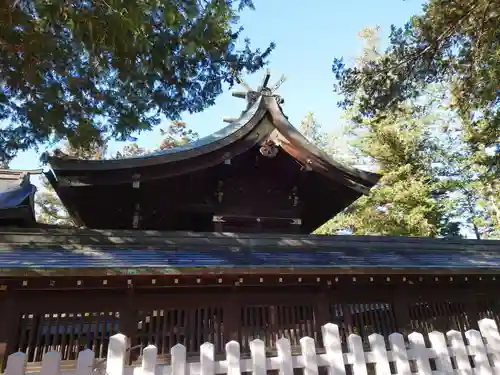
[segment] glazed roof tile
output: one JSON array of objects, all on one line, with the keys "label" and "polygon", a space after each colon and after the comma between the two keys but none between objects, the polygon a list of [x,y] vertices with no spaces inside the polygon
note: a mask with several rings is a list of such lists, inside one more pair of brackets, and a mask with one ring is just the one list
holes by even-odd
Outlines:
[{"label": "glazed roof tile", "polygon": [[101,270],[108,274],[124,273],[131,274],[231,273],[238,272],[258,273],[273,270],[288,272],[311,270],[318,270],[322,272],[362,272],[382,270],[438,270],[459,272],[466,270],[471,273],[482,271],[495,272],[500,271],[500,241],[457,240],[401,237],[261,235],[242,235],[226,233],[166,233],[150,231],[110,231],[67,229],[41,229],[28,231],[19,230],[0,233],[0,274],[7,275],[22,272],[35,272],[39,273],[60,271],[73,274],[90,270]]}]

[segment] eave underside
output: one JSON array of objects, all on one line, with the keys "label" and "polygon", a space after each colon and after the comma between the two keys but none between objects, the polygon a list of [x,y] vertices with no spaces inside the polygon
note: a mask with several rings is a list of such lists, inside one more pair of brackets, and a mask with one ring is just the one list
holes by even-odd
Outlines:
[{"label": "eave underside", "polygon": [[[214,231],[212,219],[214,215],[231,215],[251,217],[301,219],[300,232],[309,234],[362,195],[339,182],[332,181],[322,174],[311,171],[305,171],[297,161],[283,151],[271,159],[262,156],[257,147],[231,159],[231,164],[222,163],[203,169],[203,164],[192,164],[200,169],[187,174],[151,179],[144,175],[137,190],[132,183],[111,185],[94,185],[73,187],[56,184],[57,192],[63,203],[79,223],[90,228],[107,228],[112,229],[131,228],[136,207],[140,207],[140,229]],[[300,198],[300,206],[292,207],[291,193],[295,187]],[[220,201],[217,195],[219,191],[223,196]]]}]

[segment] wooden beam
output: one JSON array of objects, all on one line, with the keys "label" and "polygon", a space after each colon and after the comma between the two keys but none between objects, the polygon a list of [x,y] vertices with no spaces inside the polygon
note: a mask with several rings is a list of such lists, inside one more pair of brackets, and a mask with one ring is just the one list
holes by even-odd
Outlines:
[{"label": "wooden beam", "polygon": [[0,297],[0,310],[3,318],[0,321],[0,372],[4,372],[8,356],[19,349],[14,345],[17,341],[17,337],[19,325],[18,315],[19,311],[16,303],[15,292],[1,292]]},{"label": "wooden beam", "polygon": [[238,98],[242,99],[246,99],[247,93],[246,91],[232,91],[232,96]]}]

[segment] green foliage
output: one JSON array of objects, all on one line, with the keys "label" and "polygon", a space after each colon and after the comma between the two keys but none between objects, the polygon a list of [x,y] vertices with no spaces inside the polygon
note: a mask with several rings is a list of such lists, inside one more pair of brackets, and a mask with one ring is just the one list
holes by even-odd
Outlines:
[{"label": "green foliage", "polygon": [[361,198],[342,213],[338,215],[318,231],[324,233],[334,233],[342,231],[360,235],[376,235],[434,236],[458,235],[458,228],[447,215],[446,206],[449,198],[442,190],[443,181],[436,175],[437,170],[434,166],[439,158],[437,140],[430,130],[433,119],[428,110],[418,107],[406,106],[388,114],[384,121],[373,121],[366,119],[361,122],[351,121],[346,133],[346,138],[357,151],[359,162],[377,167],[377,172],[383,174],[383,178],[370,194]]},{"label": "green foliage", "polygon": [[[445,188],[452,192],[453,199],[448,209],[451,214],[460,219],[463,224],[471,231],[476,239],[500,237],[500,230],[495,213],[491,208],[495,207],[488,200],[490,196],[488,193],[495,184],[486,180],[489,175],[483,166],[479,165],[474,161],[473,154],[468,145],[464,140],[464,130],[462,124],[453,113],[449,111],[449,118],[444,121],[440,138],[442,146],[447,148],[447,152],[443,154],[443,159],[440,165],[440,174],[448,177]],[[442,113],[440,117],[444,118],[446,114]]]},{"label": "green foliage", "polygon": [[329,148],[329,140],[327,134],[323,133],[320,125],[317,121],[312,112],[309,112],[306,116],[302,121],[300,125],[300,130],[303,135],[311,142],[323,150]]},{"label": "green foliage", "polygon": [[128,144],[124,146],[122,150],[117,152],[112,158],[115,159],[121,159],[140,156],[149,153],[147,152],[149,151],[142,147],[140,147],[137,143],[133,142],[135,143]]},{"label": "green foliage", "polygon": [[[347,123],[344,133],[344,142],[348,143],[355,159],[349,164],[367,167],[383,175],[378,185],[373,188],[370,194],[359,199],[343,212],[319,229],[319,233],[330,233],[345,232],[361,235],[447,236],[458,236],[460,228],[450,210],[451,199],[447,185],[448,179],[447,170],[443,168],[449,155],[449,144],[441,143],[433,91],[428,88],[426,92],[428,99],[424,101],[411,100],[393,107],[379,116],[361,116],[364,95],[361,89],[357,96],[351,98],[351,103],[346,109],[345,116]],[[362,31],[361,36],[365,42],[364,52],[357,62],[358,70],[383,58],[377,49],[377,30],[367,29]]]},{"label": "green foliage", "polygon": [[42,184],[42,188],[37,193],[35,197],[36,218],[37,222],[46,224],[62,226],[75,226],[75,224],[67,211],[62,204],[59,198],[54,191],[47,179],[43,177]]},{"label": "green foliage", "polygon": [[69,1],[63,0],[0,0],[0,120],[7,119],[11,124],[0,129],[0,162],[12,159],[18,151],[35,147],[42,143],[67,139],[73,149],[91,149],[94,143],[104,144],[107,137],[124,140],[133,132],[148,130],[157,125],[162,114],[173,121],[179,119],[182,112],[198,112],[213,104],[224,83],[233,84],[234,74],[243,71],[253,72],[263,66],[274,45],[272,44],[262,52],[251,48],[247,40],[239,51],[236,46],[241,30],[237,28],[238,14],[244,7],[253,7],[251,0],[211,0],[205,1],[183,0],[136,0],[127,2],[112,0],[90,2],[82,0]]},{"label": "green foliage", "polygon": [[317,120],[312,112],[309,112],[301,122],[299,130],[308,140],[331,156],[337,161],[347,164],[356,164],[359,160],[359,155],[355,152],[358,151],[349,144],[350,143],[345,142],[346,136],[343,132],[343,128],[341,132],[329,132],[327,133],[323,131],[321,125]]},{"label": "green foliage", "polygon": [[166,130],[161,130],[161,132],[163,139],[159,147],[160,150],[178,147],[197,140],[199,137],[198,133],[194,132],[190,129],[186,127],[186,123],[181,121],[173,121]]},{"label": "green foliage", "polygon": [[476,237],[495,236],[500,232],[500,39],[500,0],[475,0],[452,2],[445,0],[432,0],[423,7],[423,14],[413,17],[404,28],[393,27],[390,37],[390,45],[385,53],[373,56],[352,67],[346,67],[341,59],[335,59],[333,69],[337,82],[335,89],[345,97],[340,106],[348,110],[355,110],[355,121],[369,120],[382,123],[390,113],[409,103],[427,100],[429,86],[442,85],[441,109],[455,114],[457,125],[451,131],[461,151],[447,161],[453,165],[454,182],[449,187],[456,195],[455,209],[474,229]]},{"label": "green foliage", "polygon": [[471,111],[480,110],[484,116],[480,124],[467,124],[473,125],[468,136],[480,139],[485,143],[497,143],[500,132],[500,119],[498,111],[500,72],[500,39],[498,35],[500,28],[500,0],[474,0],[464,1],[432,0],[424,6],[422,15],[413,17],[409,23],[402,28],[393,27],[390,37],[390,45],[386,53],[360,66],[346,68],[341,60],[336,59],[333,67],[338,83],[337,89],[345,96],[344,106],[350,106],[355,97],[359,104],[360,116],[376,116],[397,105],[404,100],[420,96],[431,82],[450,82],[453,96],[452,106],[457,109],[463,121],[469,122]]}]

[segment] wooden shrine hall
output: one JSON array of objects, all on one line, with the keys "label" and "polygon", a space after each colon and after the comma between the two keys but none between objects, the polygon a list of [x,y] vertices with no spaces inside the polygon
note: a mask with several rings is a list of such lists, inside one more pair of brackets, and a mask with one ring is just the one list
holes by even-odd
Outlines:
[{"label": "wooden shrine hall", "polygon": [[130,361],[136,361],[144,346],[155,343],[163,360],[168,361],[170,348],[179,342],[195,355],[204,341],[211,341],[221,354],[227,340],[239,340],[243,353],[249,353],[248,343],[255,338],[264,339],[268,352],[274,352],[276,340],[285,335],[297,347],[301,337],[309,335],[321,343],[320,327],[327,322],[339,324],[343,338],[354,332],[365,338],[375,332],[387,335],[395,331],[465,330],[475,326],[479,318],[490,317],[500,323],[500,241],[369,236],[322,236],[309,234],[375,186],[381,176],[340,164],[313,145],[291,125],[282,109],[283,100],[268,85],[268,74],[259,89],[235,94],[248,100],[242,114],[221,131],[185,146],[130,159],[93,161],[75,159],[59,153],[51,157],[47,177],[78,227],[66,228],[37,224],[33,219],[32,197],[35,191],[28,174],[20,174],[15,183],[7,172],[0,175],[0,240],[0,358],[19,350],[28,354],[29,366],[36,367],[47,350],[59,350],[67,366],[73,365],[79,351],[88,347],[104,358],[110,336],[120,331],[130,337]]}]

